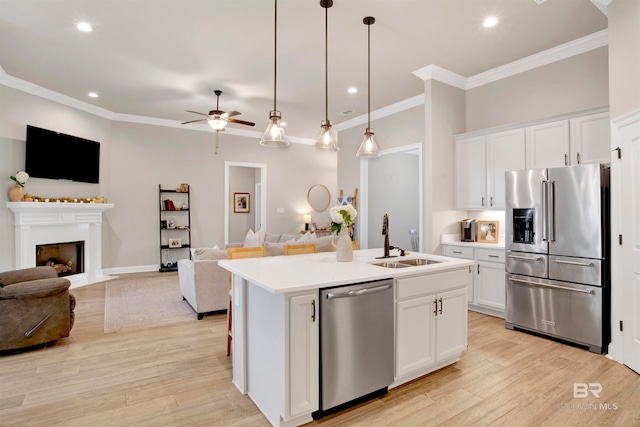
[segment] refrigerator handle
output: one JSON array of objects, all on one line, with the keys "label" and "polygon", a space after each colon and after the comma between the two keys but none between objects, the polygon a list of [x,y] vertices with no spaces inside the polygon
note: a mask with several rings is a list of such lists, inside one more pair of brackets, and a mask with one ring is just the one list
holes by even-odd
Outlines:
[{"label": "refrigerator handle", "polygon": [[548,209],[549,239],[550,242],[555,242],[555,181],[549,181],[550,189],[549,199],[548,204],[549,205]]},{"label": "refrigerator handle", "polygon": [[540,189],[541,199],[541,217],[542,237],[542,241],[548,241],[549,236],[548,235],[548,218],[547,199],[548,201],[547,194],[547,187],[548,181],[542,180]]}]

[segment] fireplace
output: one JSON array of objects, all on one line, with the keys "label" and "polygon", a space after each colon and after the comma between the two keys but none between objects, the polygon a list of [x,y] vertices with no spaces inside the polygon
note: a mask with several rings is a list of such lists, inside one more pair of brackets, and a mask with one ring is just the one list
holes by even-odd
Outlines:
[{"label": "fireplace", "polygon": [[52,266],[57,272],[59,277],[68,276],[76,274],[80,274],[84,272],[84,241],[78,241],[74,242],[70,242],[36,245],[36,266]]},{"label": "fireplace", "polygon": [[[8,202],[6,206],[14,212],[15,238],[15,269],[34,267],[43,261],[37,259],[37,252],[49,251],[53,247],[58,246],[58,252],[51,255],[46,255],[45,262],[52,258],[56,259],[59,270],[66,270],[63,265],[71,267],[75,266],[75,271],[67,276],[72,288],[111,279],[115,276],[104,276],[102,269],[102,212],[114,208],[113,204],[96,203],[28,202]],[[82,243],[83,248],[78,250],[77,243]],[[60,250],[61,244],[70,248]],[[71,266],[67,265],[70,260]]]}]

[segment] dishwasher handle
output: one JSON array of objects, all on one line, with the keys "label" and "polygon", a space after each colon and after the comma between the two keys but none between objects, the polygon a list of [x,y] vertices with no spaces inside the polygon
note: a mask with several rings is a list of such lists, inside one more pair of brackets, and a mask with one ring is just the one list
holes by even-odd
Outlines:
[{"label": "dishwasher handle", "polygon": [[386,284],[384,285],[371,288],[365,288],[357,290],[353,290],[345,292],[333,293],[326,293],[326,300],[332,299],[354,297],[361,296],[374,293],[381,292],[386,290],[391,289],[392,285],[390,284]]}]

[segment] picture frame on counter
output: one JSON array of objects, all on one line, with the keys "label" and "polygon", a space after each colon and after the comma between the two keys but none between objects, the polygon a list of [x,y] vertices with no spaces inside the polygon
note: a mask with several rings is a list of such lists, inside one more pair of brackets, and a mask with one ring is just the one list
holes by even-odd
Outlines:
[{"label": "picture frame on counter", "polygon": [[477,234],[477,243],[490,243],[497,244],[499,240],[499,221],[478,221]]}]

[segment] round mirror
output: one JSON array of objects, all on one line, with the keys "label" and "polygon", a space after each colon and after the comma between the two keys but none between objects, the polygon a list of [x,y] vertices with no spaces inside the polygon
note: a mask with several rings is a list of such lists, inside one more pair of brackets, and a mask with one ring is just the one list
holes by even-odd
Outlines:
[{"label": "round mirror", "polygon": [[314,211],[321,212],[325,211],[329,207],[330,199],[330,193],[327,187],[320,184],[316,184],[311,187],[308,192],[307,198],[309,204]]}]

